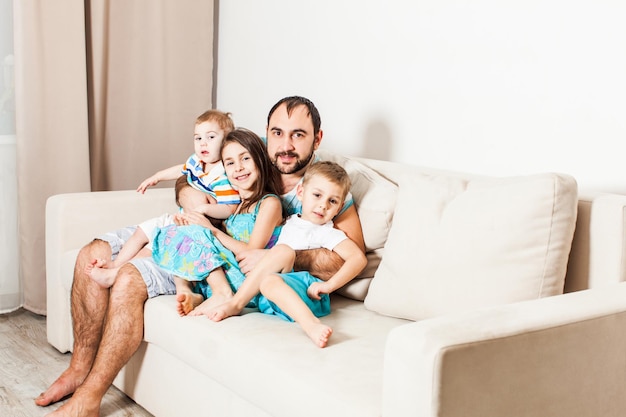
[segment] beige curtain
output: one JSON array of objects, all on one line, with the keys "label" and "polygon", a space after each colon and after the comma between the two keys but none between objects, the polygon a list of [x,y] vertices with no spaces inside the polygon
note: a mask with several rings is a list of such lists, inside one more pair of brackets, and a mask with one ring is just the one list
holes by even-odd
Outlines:
[{"label": "beige curtain", "polygon": [[49,196],[59,193],[105,190],[134,189],[143,179],[159,169],[183,162],[193,151],[193,125],[195,117],[211,106],[213,59],[213,2],[204,0],[14,0],[16,51],[16,112],[20,271],[24,294],[24,308],[45,315],[45,202]]}]

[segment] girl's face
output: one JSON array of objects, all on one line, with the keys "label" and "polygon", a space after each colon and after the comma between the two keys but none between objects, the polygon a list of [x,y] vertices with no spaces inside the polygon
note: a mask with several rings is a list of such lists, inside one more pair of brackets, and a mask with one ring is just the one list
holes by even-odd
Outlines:
[{"label": "girl's face", "polygon": [[215,121],[207,121],[196,125],[194,131],[194,151],[198,158],[206,164],[213,164],[217,162],[221,159],[220,150],[224,136],[224,132]]},{"label": "girl's face", "polygon": [[259,171],[251,155],[248,150],[238,143],[234,142],[228,142],[222,150],[222,159],[226,174],[233,188],[239,191],[241,198],[247,198],[246,192],[252,192],[255,184],[259,176]]}]

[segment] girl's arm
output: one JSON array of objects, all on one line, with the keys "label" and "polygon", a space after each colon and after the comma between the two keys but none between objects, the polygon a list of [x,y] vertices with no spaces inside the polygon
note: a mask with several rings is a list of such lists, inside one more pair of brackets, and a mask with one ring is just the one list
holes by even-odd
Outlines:
[{"label": "girl's arm", "polygon": [[366,256],[356,243],[349,238],[344,240],[335,247],[333,251],[343,259],[344,263],[334,275],[326,281],[321,283],[318,282],[311,285],[307,291],[308,295],[312,298],[316,299],[320,298],[319,294],[324,293],[329,294],[340,288],[358,275],[366,265],[367,261]]},{"label": "girl's arm", "polygon": [[264,199],[261,203],[249,242],[245,242],[237,240],[214,226],[204,216],[199,213],[182,214],[181,217],[185,219],[185,224],[199,224],[210,229],[216,238],[227,248],[237,255],[243,251],[250,249],[261,249],[265,248],[271,237],[275,227],[282,223],[282,207],[281,202],[278,197],[272,196]]},{"label": "girl's arm", "polygon": [[159,183],[160,181],[177,179],[181,174],[184,164],[181,164],[159,171],[150,177],[146,179],[141,183],[137,189],[137,192],[144,193],[149,186],[153,186]]}]

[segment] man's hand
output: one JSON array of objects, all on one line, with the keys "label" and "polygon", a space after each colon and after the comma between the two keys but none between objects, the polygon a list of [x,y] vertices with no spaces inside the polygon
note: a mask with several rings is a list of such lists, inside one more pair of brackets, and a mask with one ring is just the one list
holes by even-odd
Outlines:
[{"label": "man's hand", "polygon": [[265,249],[252,249],[241,252],[236,258],[239,264],[240,269],[243,274],[246,275],[257,265],[259,261],[265,254],[267,250]]}]

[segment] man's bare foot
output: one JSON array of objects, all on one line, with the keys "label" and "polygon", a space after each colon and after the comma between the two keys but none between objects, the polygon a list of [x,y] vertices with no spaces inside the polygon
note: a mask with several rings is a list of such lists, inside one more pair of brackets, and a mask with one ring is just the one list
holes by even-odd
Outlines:
[{"label": "man's bare foot", "polygon": [[106,261],[99,259],[95,259],[85,266],[85,273],[100,286],[103,288],[110,288],[113,284],[119,268],[107,268]]},{"label": "man's bare foot", "polygon": [[318,347],[323,348],[327,346],[328,341],[331,336],[333,331],[332,328],[322,323],[312,323],[302,327],[305,332]]},{"label": "man's bare foot", "polygon": [[99,415],[101,399],[92,398],[81,396],[77,393],[66,403],[53,412],[47,415],[46,417],[98,417]]},{"label": "man's bare foot", "polygon": [[83,382],[85,375],[80,374],[69,368],[68,368],[50,385],[46,391],[42,393],[35,399],[35,403],[39,406],[47,406],[61,400],[74,393],[77,387]]},{"label": "man's bare foot", "polygon": [[180,316],[184,316],[188,314],[194,310],[198,306],[203,303],[203,299],[202,295],[191,292],[184,292],[176,294],[177,306],[177,310]]}]

